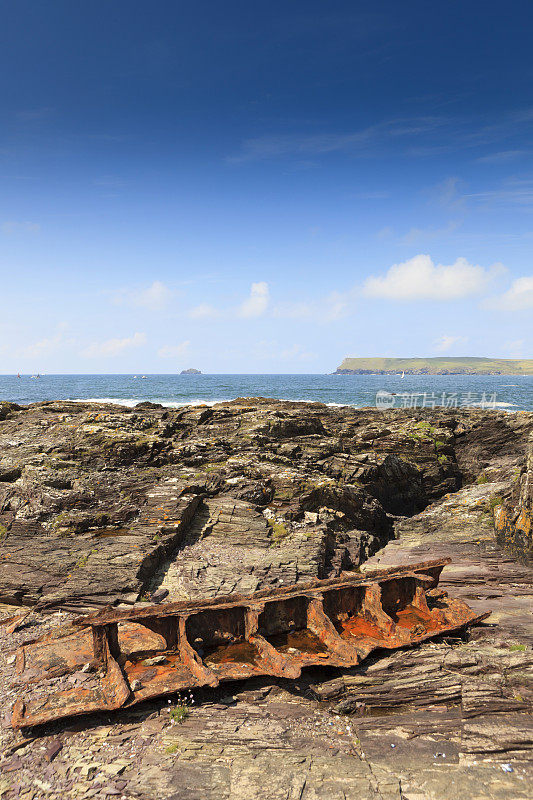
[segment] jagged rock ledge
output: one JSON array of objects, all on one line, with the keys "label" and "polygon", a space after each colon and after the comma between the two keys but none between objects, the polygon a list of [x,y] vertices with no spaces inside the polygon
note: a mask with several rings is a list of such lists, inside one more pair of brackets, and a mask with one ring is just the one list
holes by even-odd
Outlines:
[{"label": "jagged rock ledge", "polygon": [[3,599],[35,608],[15,634],[0,624],[0,689],[4,722],[18,693],[11,685],[14,647],[51,631],[67,633],[71,613],[41,615],[34,604],[57,603],[76,610],[108,603],[136,603],[156,592],[171,599],[217,595],[337,574],[343,568],[406,563],[452,555],[453,563],[443,574],[442,585],[492,617],[468,637],[442,640],[391,655],[377,654],[363,669],[307,672],[296,684],[250,681],[229,691],[204,690],[183,725],[173,725],[166,701],[122,711],[113,725],[104,716],[41,732],[27,744],[15,741],[8,722],[0,726],[0,795],[71,797],[87,790],[96,798],[112,795],[161,800],[286,800],[287,796],[443,800],[471,797],[528,800],[532,777],[531,571],[494,540],[493,514],[525,544],[523,520],[530,519],[531,460],[526,463],[527,442],[533,428],[533,415],[471,410],[421,410],[329,409],[320,404],[283,403],[262,398],[243,398],[217,406],[172,410],[146,403],[134,408],[60,402],[29,405],[0,404],[0,589]]},{"label": "jagged rock ledge", "polygon": [[24,407],[2,404],[0,430],[0,597],[9,602],[90,604],[134,600],[162,584],[178,599],[254,590],[315,577],[327,577],[356,566],[385,545],[393,535],[394,516],[419,513],[430,503],[472,481],[508,475],[521,469],[527,438],[533,427],[533,415],[471,410],[422,410],[330,409],[320,404],[291,403],[259,398],[241,398],[225,404],[171,410],[148,402],[131,409],[118,406],[63,402],[40,403]]}]

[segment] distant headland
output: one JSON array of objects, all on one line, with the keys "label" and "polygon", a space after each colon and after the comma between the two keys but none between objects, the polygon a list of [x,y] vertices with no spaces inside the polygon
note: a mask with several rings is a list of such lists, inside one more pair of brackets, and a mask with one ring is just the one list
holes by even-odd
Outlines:
[{"label": "distant headland", "polygon": [[471,375],[533,375],[533,360],[498,359],[474,357],[397,358],[354,358],[346,357],[333,374],[421,374],[444,375],[464,374]]},{"label": "distant headland", "polygon": [[183,375],[200,375],[203,373],[199,370],[194,368],[187,368],[189,369],[182,370],[180,374]]}]

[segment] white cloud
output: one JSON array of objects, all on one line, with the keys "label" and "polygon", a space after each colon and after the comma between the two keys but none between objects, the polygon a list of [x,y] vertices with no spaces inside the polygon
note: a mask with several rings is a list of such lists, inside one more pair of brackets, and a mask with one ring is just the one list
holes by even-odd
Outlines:
[{"label": "white cloud", "polygon": [[5,221],[0,226],[1,233],[8,235],[18,233],[37,233],[40,231],[41,227],[39,223],[31,222],[27,221],[23,222],[11,221]]},{"label": "white cloud", "polygon": [[247,318],[257,317],[263,315],[267,310],[269,302],[269,288],[267,282],[257,282],[252,283],[249,297],[242,303],[239,309],[239,316]]},{"label": "white cloud", "polygon": [[293,319],[306,319],[314,315],[316,309],[313,303],[302,301],[297,302],[284,302],[277,305],[274,309],[274,316],[279,317]]},{"label": "white cloud", "polygon": [[523,178],[510,178],[503,181],[497,189],[482,191],[465,195],[466,198],[472,201],[491,205],[496,204],[509,206],[514,205],[530,208],[533,204],[533,182],[531,178],[527,176]]},{"label": "white cloud", "polygon": [[286,302],[278,304],[274,310],[274,315],[281,318],[298,319],[313,319],[314,322],[330,322],[343,318],[349,312],[350,302],[352,298],[352,292],[343,293],[335,291],[317,301],[310,301]]},{"label": "white cloud", "polygon": [[184,355],[188,352],[190,344],[190,340],[186,340],[176,345],[167,345],[159,349],[157,354],[161,358],[176,358]]},{"label": "white cloud", "polygon": [[28,357],[37,358],[49,354],[55,350],[61,342],[62,338],[61,334],[57,334],[56,336],[42,339],[33,343],[27,345],[19,350],[19,355],[22,357]]},{"label": "white cloud", "polygon": [[477,163],[493,163],[498,164],[504,162],[508,162],[529,154],[527,150],[506,150],[493,153],[476,159]]},{"label": "white cloud", "polygon": [[449,208],[457,208],[463,205],[464,199],[460,194],[459,190],[463,183],[458,177],[449,177],[435,187],[434,193],[437,201],[440,205]]},{"label": "white cloud", "polygon": [[443,335],[434,342],[434,347],[436,351],[441,352],[446,352],[450,350],[454,345],[462,343],[466,343],[467,339],[466,337],[449,335]]},{"label": "white cloud", "polygon": [[58,326],[58,331],[54,336],[46,337],[22,347],[18,351],[18,356],[24,358],[39,358],[49,355],[57,350],[66,343],[72,343],[66,341],[64,336],[67,325],[63,323]]},{"label": "white cloud", "polygon": [[120,339],[116,338],[111,339],[101,342],[94,342],[82,351],[81,355],[88,358],[107,357],[115,357],[120,355],[126,350],[139,347],[146,343],[146,337],[145,333],[136,332],[133,336]]},{"label": "white cloud", "polygon": [[415,245],[423,240],[442,238],[447,237],[457,229],[461,223],[457,221],[450,221],[445,227],[441,228],[430,227],[426,228],[412,228],[400,238],[400,243],[407,245]]},{"label": "white cloud", "polygon": [[284,346],[276,340],[262,340],[253,343],[251,354],[254,360],[261,362],[291,362],[308,361],[315,358],[316,354],[307,350],[299,344],[295,344],[288,346]]},{"label": "white cloud", "polygon": [[324,321],[334,321],[340,319],[345,316],[348,310],[349,303],[346,294],[342,294],[337,291],[333,291],[326,297],[321,305],[320,315]]},{"label": "white cloud", "polygon": [[427,117],[397,118],[382,121],[367,127],[343,133],[325,133],[269,134],[246,140],[242,143],[240,152],[226,159],[231,163],[238,163],[291,156],[310,157],[339,152],[351,152],[360,155],[374,152],[377,145],[383,145],[392,140],[405,139],[408,143],[415,137],[430,133],[446,124],[446,118]]},{"label": "white cloud", "polygon": [[217,310],[211,305],[206,303],[203,303],[190,309],[188,313],[188,316],[193,319],[203,319],[217,316]]},{"label": "white cloud", "polygon": [[525,341],[524,339],[518,339],[520,340],[510,341],[506,343],[506,348],[508,355],[512,358],[519,359],[523,357],[523,353],[524,349]]},{"label": "white cloud", "polygon": [[401,301],[424,300],[435,300],[442,301],[459,299],[481,293],[485,290],[491,278],[505,269],[502,265],[496,264],[488,269],[470,263],[464,258],[460,257],[451,265],[434,264],[430,256],[421,254],[401,263],[393,265],[385,275],[368,277],[363,286],[363,295]]},{"label": "white cloud", "polygon": [[306,350],[301,345],[295,344],[290,347],[283,349],[279,354],[279,360],[284,361],[308,361],[314,358],[315,354]]},{"label": "white cloud", "polygon": [[514,280],[509,289],[502,295],[489,304],[505,310],[521,310],[533,308],[533,276],[525,276]]},{"label": "white cloud", "polygon": [[149,310],[155,311],[160,310],[167,306],[174,294],[172,290],[159,280],[155,280],[150,286],[144,289],[139,289],[133,290],[129,289],[120,291],[115,297],[115,303],[120,305],[124,304],[134,307],[143,307]]}]

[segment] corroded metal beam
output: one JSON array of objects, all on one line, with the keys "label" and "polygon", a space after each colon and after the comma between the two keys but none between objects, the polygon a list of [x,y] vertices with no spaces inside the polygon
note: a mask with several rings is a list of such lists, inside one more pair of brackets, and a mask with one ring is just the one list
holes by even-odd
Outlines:
[{"label": "corroded metal beam", "polygon": [[485,618],[489,614],[477,615],[463,602],[451,599],[436,586],[448,559],[377,571],[371,574],[342,573],[341,577],[257,592],[249,596],[234,595],[206,601],[169,603],[121,611],[110,609],[74,620],[77,631],[64,636],[53,635],[19,648],[17,659],[18,682],[25,690],[13,709],[12,724],[17,729],[90,712],[112,710],[198,686],[215,686],[224,681],[267,675],[296,679],[305,667],[317,664],[344,667],[357,665],[377,648],[392,649],[417,644],[431,637],[457,630]]}]

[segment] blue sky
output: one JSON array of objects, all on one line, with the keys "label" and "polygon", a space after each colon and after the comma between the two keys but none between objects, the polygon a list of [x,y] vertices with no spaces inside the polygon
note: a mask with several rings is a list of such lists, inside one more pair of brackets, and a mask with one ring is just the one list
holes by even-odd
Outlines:
[{"label": "blue sky", "polygon": [[533,267],[533,60],[530,41],[533,7],[530,1],[366,2],[251,2],[108,0],[21,0],[1,3],[0,62],[0,372],[175,372],[192,365],[206,372],[331,372],[345,356],[406,356],[465,355],[532,358]]}]

